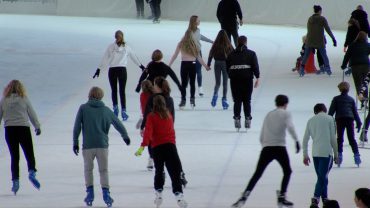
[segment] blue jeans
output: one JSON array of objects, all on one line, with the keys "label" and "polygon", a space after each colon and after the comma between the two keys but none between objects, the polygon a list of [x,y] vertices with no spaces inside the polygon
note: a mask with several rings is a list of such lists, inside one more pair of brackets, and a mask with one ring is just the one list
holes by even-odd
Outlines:
[{"label": "blue jeans", "polygon": [[[318,52],[319,54],[320,52],[323,62],[324,68],[322,70],[326,71],[331,71],[330,69],[330,65],[329,60],[327,55],[326,50],[325,48],[316,48]],[[302,58],[301,66],[304,70],[304,67],[306,63],[311,51],[315,50],[315,48],[307,47],[305,47],[305,49],[304,54]],[[321,69],[321,65],[320,68]]]},{"label": "blue jeans", "polygon": [[328,157],[313,157],[313,160],[316,173],[317,177],[317,180],[314,193],[314,197],[317,198],[328,198],[327,190],[328,184],[328,175],[332,167],[333,161],[332,155]]}]

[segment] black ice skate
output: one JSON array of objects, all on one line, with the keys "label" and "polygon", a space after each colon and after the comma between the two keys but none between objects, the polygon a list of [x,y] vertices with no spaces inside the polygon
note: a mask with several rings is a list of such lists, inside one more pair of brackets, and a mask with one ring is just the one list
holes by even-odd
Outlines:
[{"label": "black ice skate", "polygon": [[251,117],[247,117],[245,120],[245,128],[247,129],[251,128],[251,120],[252,118]]},{"label": "black ice skate", "polygon": [[280,191],[277,191],[277,195],[278,199],[277,200],[278,208],[280,208],[287,207],[292,208],[294,204],[291,202],[287,200],[286,201],[285,193],[280,193]]},{"label": "black ice skate", "polygon": [[184,109],[186,104],[186,100],[182,99],[179,105],[180,110],[183,110]]},{"label": "black ice skate", "polygon": [[190,104],[192,109],[196,108],[195,107],[195,98],[190,98]]},{"label": "black ice skate", "polygon": [[234,117],[234,124],[237,131],[239,131],[241,127],[240,118],[236,117]]},{"label": "black ice skate", "polygon": [[241,197],[233,204],[232,204],[231,208],[240,208],[245,204],[248,197],[250,195],[250,191],[246,191],[248,192],[243,193]]},{"label": "black ice skate", "polygon": [[319,202],[319,199],[315,198],[313,198],[312,197],[311,202],[310,208],[319,208],[319,204],[318,206]]}]

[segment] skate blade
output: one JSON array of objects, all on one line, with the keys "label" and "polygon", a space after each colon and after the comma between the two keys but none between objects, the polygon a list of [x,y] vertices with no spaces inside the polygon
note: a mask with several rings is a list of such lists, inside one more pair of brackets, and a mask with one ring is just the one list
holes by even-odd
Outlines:
[{"label": "skate blade", "polygon": [[153,171],[153,167],[147,167],[148,172],[149,171]]},{"label": "skate blade", "polygon": [[293,205],[286,205],[279,203],[278,204],[278,208],[292,208],[295,206]]}]

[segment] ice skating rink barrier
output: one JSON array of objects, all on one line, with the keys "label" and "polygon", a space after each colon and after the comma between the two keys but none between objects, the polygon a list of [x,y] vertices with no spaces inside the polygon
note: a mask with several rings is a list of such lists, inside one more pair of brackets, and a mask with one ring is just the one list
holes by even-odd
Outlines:
[{"label": "ice skating rink barrier", "polygon": [[[346,30],[348,21],[350,14],[359,4],[363,5],[365,10],[370,12],[370,0],[267,0],[239,0],[244,16],[245,23],[276,25],[282,25],[305,26],[308,18],[312,13],[314,4],[318,4],[322,6],[323,10],[323,14],[327,19],[332,29],[339,29]],[[68,16],[110,17],[125,18],[134,18],[136,15],[136,9],[135,0],[0,0],[0,13],[53,15]],[[178,20],[188,20],[190,16],[194,14],[200,16],[202,21],[217,21],[216,16],[216,10],[219,0],[162,0],[161,9],[162,7],[162,17],[165,19]],[[145,2],[145,15],[149,17],[150,13],[149,6]]]}]

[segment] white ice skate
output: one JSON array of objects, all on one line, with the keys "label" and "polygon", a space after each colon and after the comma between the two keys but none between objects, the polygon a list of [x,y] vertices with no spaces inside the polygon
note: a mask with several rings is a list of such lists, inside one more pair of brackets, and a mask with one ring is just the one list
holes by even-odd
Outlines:
[{"label": "white ice skate", "polygon": [[155,206],[156,204],[156,208],[159,208],[163,201],[162,194],[162,190],[157,190],[155,194],[156,196],[155,200],[154,201]]},{"label": "white ice skate", "polygon": [[187,203],[184,199],[183,193],[175,193],[175,198],[176,196],[177,203],[180,208],[187,208],[188,204]]},{"label": "white ice skate", "polygon": [[152,171],[154,167],[153,159],[149,157],[148,161],[147,168],[148,171]]}]

